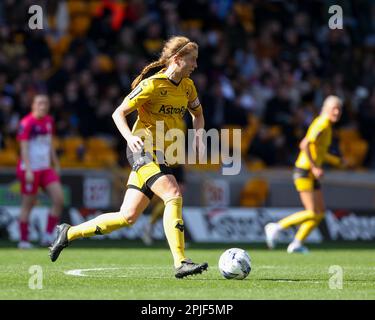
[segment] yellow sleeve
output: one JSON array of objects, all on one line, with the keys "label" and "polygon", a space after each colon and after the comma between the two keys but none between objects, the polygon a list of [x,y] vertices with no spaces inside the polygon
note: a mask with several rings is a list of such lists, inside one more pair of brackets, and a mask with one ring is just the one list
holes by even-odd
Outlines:
[{"label": "yellow sleeve", "polygon": [[338,167],[341,165],[341,158],[335,155],[327,153],[325,156],[324,161],[329,164],[333,166]]},{"label": "yellow sleeve", "polygon": [[313,121],[313,122],[310,126],[307,132],[306,136],[307,140],[311,143],[315,143],[318,139],[319,136],[325,128],[324,124],[318,119],[317,119]]},{"label": "yellow sleeve", "polygon": [[151,81],[147,79],[140,82],[137,87],[133,89],[125,99],[125,103],[131,108],[138,108],[146,104],[150,104],[152,100],[153,91],[154,87],[152,81]]},{"label": "yellow sleeve", "polygon": [[198,97],[197,91],[195,86],[193,82],[191,80],[190,93],[189,91],[188,104],[188,108],[191,113],[195,115],[198,115],[202,113],[202,107]]}]

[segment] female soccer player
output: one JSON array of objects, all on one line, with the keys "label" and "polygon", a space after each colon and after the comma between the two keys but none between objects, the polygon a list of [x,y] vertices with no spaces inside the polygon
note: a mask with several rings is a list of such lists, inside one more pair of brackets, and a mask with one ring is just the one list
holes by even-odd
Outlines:
[{"label": "female soccer player", "polygon": [[313,229],[317,227],[324,216],[326,210],[320,184],[320,180],[323,176],[324,172],[322,168],[323,163],[327,162],[335,166],[339,166],[342,164],[340,158],[327,152],[332,140],[332,124],[338,122],[341,116],[342,110],[342,101],[336,96],[328,96],[324,101],[321,113],[312,123],[309,128],[306,135],[300,144],[300,152],[296,162],[293,176],[295,185],[305,210],[286,217],[276,223],[270,223],[265,226],[266,241],[269,248],[274,248],[277,237],[280,230],[288,228],[294,225],[300,225],[299,229],[295,236],[294,240],[290,243],[287,249],[288,253],[300,252],[301,253],[307,253],[308,249],[302,244]]},{"label": "female soccer player", "polygon": [[[118,212],[102,214],[94,219],[76,226],[71,226],[64,224],[58,226],[58,234],[50,250],[50,257],[52,261],[56,260],[62,250],[72,241],[79,238],[109,233],[119,228],[132,225],[149,204],[151,197],[155,194],[163,200],[165,207],[163,219],[164,230],[172,253],[176,270],[175,277],[180,278],[199,273],[208,268],[208,263],[196,264],[185,256],[184,247],[184,226],[182,218],[182,196],[175,178],[170,172],[167,165],[162,163],[166,155],[165,151],[172,142],[163,135],[170,129],[182,129],[184,125],[183,114],[188,110],[192,117],[194,129],[198,130],[204,128],[204,119],[202,110],[193,81],[189,77],[193,70],[197,67],[198,45],[185,37],[171,37],[165,44],[159,59],[146,66],[132,84],[132,91],[115,111],[112,116],[118,129],[127,142],[128,146],[127,155],[132,168],[122,206]],[[138,110],[138,118],[131,131],[126,120],[126,116],[135,110]],[[197,151],[200,155],[204,147],[201,134],[197,131],[194,142]],[[153,68],[160,68],[159,72],[143,80],[144,76]]]},{"label": "female soccer player", "polygon": [[21,157],[17,167],[17,176],[20,181],[22,198],[21,211],[19,220],[20,232],[20,240],[18,247],[24,249],[33,248],[28,238],[28,222],[30,213],[35,203],[39,187],[43,188],[49,195],[52,200],[52,207],[48,219],[45,233],[42,235],[41,244],[45,246],[50,245],[53,239],[53,232],[57,224],[63,208],[63,193],[59,178],[55,170],[51,167],[51,163],[59,172],[59,165],[55,150],[52,144],[53,126],[53,118],[48,114],[49,110],[49,98],[45,95],[36,95],[33,100],[30,113],[22,119],[20,123],[17,137],[20,142]]}]

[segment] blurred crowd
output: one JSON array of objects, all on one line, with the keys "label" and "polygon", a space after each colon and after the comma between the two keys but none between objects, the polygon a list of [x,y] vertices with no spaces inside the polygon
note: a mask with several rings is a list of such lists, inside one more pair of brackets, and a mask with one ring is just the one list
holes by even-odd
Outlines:
[{"label": "blurred crowd", "polygon": [[[115,141],[119,151],[124,153],[124,144],[112,121],[111,114],[129,92],[131,82],[146,64],[157,59],[165,39],[173,35],[186,35],[199,44],[198,68],[192,76],[204,109],[207,129],[233,125],[247,127],[252,117],[258,119],[260,124],[244,157],[258,157],[268,166],[281,166],[294,164],[298,143],[312,120],[318,113],[324,97],[334,93],[344,100],[344,114],[338,126],[354,128],[369,145],[363,165],[375,169],[375,4],[371,1],[317,1],[163,0],[95,1],[37,1],[43,9],[43,30],[31,30],[28,25],[29,17],[28,8],[36,2],[31,0],[1,0],[0,5],[0,126],[3,148],[5,136],[15,136],[19,119],[29,111],[31,98],[37,92],[47,92],[51,100],[51,111],[56,121],[57,135],[61,137],[79,135],[85,137],[100,135]],[[331,30],[327,24],[331,16],[327,9],[332,5],[342,6],[344,28]],[[270,134],[270,128],[277,127],[277,134]]]}]

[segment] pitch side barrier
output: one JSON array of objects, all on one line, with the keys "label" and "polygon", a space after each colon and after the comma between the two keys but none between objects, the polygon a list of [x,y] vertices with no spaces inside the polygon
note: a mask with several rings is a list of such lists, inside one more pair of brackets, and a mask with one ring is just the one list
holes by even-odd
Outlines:
[{"label": "pitch side barrier", "polygon": [[[281,169],[271,169],[249,172],[244,165],[240,174],[233,176],[223,176],[219,171],[210,171],[198,170],[188,166],[186,170],[186,186],[184,194],[184,206],[213,206],[236,207],[241,205],[241,192],[247,182],[255,178],[265,180],[269,187],[264,207],[279,207],[284,208],[301,206],[300,200],[293,184],[291,168]],[[61,176],[65,197],[65,207],[72,207],[104,210],[115,208],[121,205],[126,183],[130,170],[116,168],[100,169],[78,169],[63,169]],[[363,211],[375,209],[375,171],[357,172],[335,171],[327,170],[322,183],[327,208],[332,209],[348,208]],[[0,168],[0,206],[8,205],[12,206],[20,204],[19,183],[16,178],[15,168]],[[38,202],[42,205],[49,205],[48,198],[41,193]]]},{"label": "pitch side barrier", "polygon": [[[292,208],[234,208],[184,207],[183,215],[186,237],[190,241],[200,243],[265,243],[264,227],[268,222],[276,221],[292,213],[303,209],[298,207]],[[325,218],[317,229],[312,232],[307,239],[307,243],[320,243],[326,241],[375,241],[375,210],[362,211],[358,210],[336,209],[338,210],[327,210]],[[0,237],[14,241],[18,241],[20,237],[18,223],[18,218],[20,210],[20,206],[1,206],[0,211]],[[114,239],[140,240],[145,227],[149,220],[149,215],[143,214],[131,228],[124,228],[109,234],[92,238],[93,240]],[[40,230],[45,230],[48,212],[48,207],[39,206],[33,209],[30,220],[30,239],[38,242]],[[76,225],[91,219],[102,213],[99,209],[76,208],[70,208],[63,217],[64,222]],[[293,239],[295,232],[294,228],[280,232],[279,243],[288,243]],[[154,228],[152,236],[156,240],[165,240],[162,222],[160,219]]]}]

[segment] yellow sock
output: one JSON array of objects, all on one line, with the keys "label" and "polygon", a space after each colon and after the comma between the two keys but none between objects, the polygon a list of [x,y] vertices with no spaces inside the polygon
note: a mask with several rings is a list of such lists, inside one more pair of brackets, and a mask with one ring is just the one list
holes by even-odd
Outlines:
[{"label": "yellow sock", "polygon": [[153,225],[162,217],[164,212],[165,206],[163,201],[158,201],[154,206],[152,211],[151,214],[150,220],[150,224]]},{"label": "yellow sock", "polygon": [[295,236],[295,239],[300,240],[298,241],[302,242],[306,239],[313,229],[317,227],[322,219],[324,215],[322,214],[316,214],[315,218],[313,219],[308,220],[302,223]]},{"label": "yellow sock", "polygon": [[174,265],[176,268],[180,266],[182,260],[186,259],[184,251],[185,244],[184,243],[184,226],[182,218],[182,197],[177,197],[169,199],[165,203],[165,207],[163,221],[164,228],[165,234],[169,244],[170,249],[172,253],[174,261]]},{"label": "yellow sock", "polygon": [[118,212],[112,213],[106,213],[99,216],[93,219],[83,223],[76,226],[72,226],[68,231],[68,241],[71,241],[80,238],[86,237],[90,237],[96,235],[106,234],[111,232],[122,227],[131,225],[126,221],[123,215]]},{"label": "yellow sock", "polygon": [[310,210],[305,210],[290,215],[279,221],[278,224],[284,229],[285,229],[294,225],[297,225],[302,223],[307,220],[314,219],[315,215],[314,211]]}]

